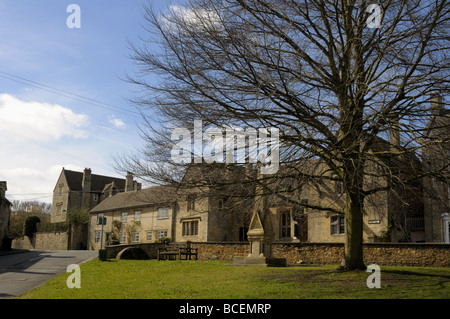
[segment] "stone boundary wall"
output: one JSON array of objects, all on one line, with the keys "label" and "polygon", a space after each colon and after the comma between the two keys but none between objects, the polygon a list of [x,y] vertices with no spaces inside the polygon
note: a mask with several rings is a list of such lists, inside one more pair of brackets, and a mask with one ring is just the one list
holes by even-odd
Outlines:
[{"label": "stone boundary wall", "polygon": [[41,233],[34,233],[32,237],[25,236],[22,238],[17,238],[13,239],[12,244],[12,249],[31,249],[54,250],[67,250],[68,246],[68,236],[67,232],[53,233],[55,232],[43,232]]},{"label": "stone boundary wall", "polygon": [[[364,243],[364,259],[366,264],[391,265],[420,266],[450,267],[450,244],[436,244],[418,243],[412,244],[374,243]],[[285,243],[277,242],[272,245],[273,257],[280,258],[286,258],[288,264],[340,264],[343,256],[344,246],[342,243]],[[232,260],[234,256],[246,256],[249,251],[249,244],[244,242],[191,242],[191,248],[198,248],[198,256],[200,260]],[[123,249],[127,247],[138,247],[144,250],[150,258],[156,258],[156,252],[158,247],[163,247],[163,244],[153,244],[138,244],[110,246],[106,248],[108,252],[108,258],[115,258],[118,253]]]}]

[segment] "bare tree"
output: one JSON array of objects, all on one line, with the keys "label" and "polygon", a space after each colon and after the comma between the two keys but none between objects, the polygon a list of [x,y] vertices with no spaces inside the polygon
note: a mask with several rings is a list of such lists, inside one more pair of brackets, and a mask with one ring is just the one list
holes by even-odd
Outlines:
[{"label": "bare tree", "polygon": [[[446,0],[386,0],[379,3],[363,0],[274,0],[192,0],[184,7],[172,5],[166,13],[159,13],[147,6],[145,13],[149,38],[140,45],[131,45],[133,58],[142,72],[127,79],[140,86],[143,94],[134,100],[140,107],[147,124],[141,131],[148,144],[142,153],[120,159],[120,165],[153,182],[165,183],[181,181],[183,163],[174,163],[170,152],[176,142],[172,138],[173,128],[193,128],[193,120],[202,119],[204,127],[278,128],[280,132],[280,165],[287,168],[291,178],[313,180],[328,179],[341,182],[345,196],[344,214],[346,223],[346,239],[343,267],[347,269],[364,269],[362,249],[364,199],[374,193],[390,189],[391,185],[365,185],[365,176],[383,176],[401,185],[427,174],[418,170],[413,159],[420,155],[420,150],[427,142],[421,139],[429,116],[428,104],[430,94],[435,91],[448,92],[450,75],[449,36],[450,3]],[[299,165],[314,159],[326,164],[327,170],[298,169]],[[366,168],[370,163],[378,165],[377,173]],[[391,147],[378,147],[381,141],[390,141]],[[265,178],[281,179],[279,173]],[[159,76],[157,81],[148,74]],[[332,207],[314,207],[327,210]]]}]

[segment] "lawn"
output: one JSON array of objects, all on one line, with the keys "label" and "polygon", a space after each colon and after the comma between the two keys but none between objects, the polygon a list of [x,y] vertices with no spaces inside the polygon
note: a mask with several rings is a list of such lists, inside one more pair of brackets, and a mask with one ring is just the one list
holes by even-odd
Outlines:
[{"label": "lawn", "polygon": [[381,288],[369,289],[365,283],[370,273],[363,271],[339,272],[336,265],[324,266],[296,266],[281,268],[239,267],[229,266],[230,262],[218,261],[168,261],[146,260],[114,260],[105,261],[94,260],[81,265],[81,288],[69,289],[65,283],[70,273],[65,273],[58,276],[37,288],[23,294],[18,298],[83,299],[124,299],[128,298],[139,299],[143,298],[182,299],[248,299],[347,298],[450,298],[450,268],[414,267],[399,267],[389,266],[381,267]]}]

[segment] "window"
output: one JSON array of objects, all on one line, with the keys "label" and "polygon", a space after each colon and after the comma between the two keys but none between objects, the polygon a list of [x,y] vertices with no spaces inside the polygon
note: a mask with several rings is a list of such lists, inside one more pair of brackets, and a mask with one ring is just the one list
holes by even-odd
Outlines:
[{"label": "window", "polygon": [[336,192],[338,195],[342,195],[344,193],[343,188],[343,183],[340,181],[336,181]]},{"label": "window", "polygon": [[281,220],[280,227],[281,225],[281,230],[280,232],[281,236],[279,237],[283,238],[287,238],[291,237],[291,215],[290,211],[284,211],[286,212],[281,212],[280,216]]},{"label": "window", "polygon": [[103,213],[98,213],[97,216],[97,225],[101,225],[103,221],[104,215]]},{"label": "window", "polygon": [[152,240],[153,232],[151,231],[146,231],[146,240],[147,242],[151,242]]},{"label": "window", "polygon": [[191,196],[189,196],[187,200],[187,210],[195,210],[195,198]]},{"label": "window", "polygon": [[93,200],[94,202],[98,202],[98,194],[93,194]]},{"label": "window", "polygon": [[101,239],[101,232],[100,230],[96,230],[95,233],[95,242],[96,244],[100,243]]},{"label": "window", "polygon": [[125,243],[126,241],[126,232],[120,232],[119,235],[119,242],[121,243]]},{"label": "window", "polygon": [[135,211],[134,214],[134,220],[135,222],[140,221],[141,215],[141,211]]},{"label": "window", "polygon": [[63,189],[63,185],[65,184],[59,184],[59,191],[58,195],[62,195]]},{"label": "window", "polygon": [[62,210],[62,203],[58,203],[56,206],[56,215],[60,215]]},{"label": "window", "polygon": [[132,231],[132,241],[135,242],[139,242],[139,233],[138,231],[134,231],[133,233]]},{"label": "window", "polygon": [[182,224],[182,236],[197,236],[198,234],[198,229],[199,221],[197,220],[193,221],[184,221]]},{"label": "window", "polygon": [[333,235],[344,234],[345,232],[345,220],[343,216],[332,216],[331,219],[331,234]]},{"label": "window", "polygon": [[224,199],[222,198],[220,198],[218,202],[218,209],[221,210],[223,209],[224,205]]},{"label": "window", "polygon": [[157,233],[157,237],[156,235],[157,239],[158,239],[162,238],[167,237],[168,231],[166,230],[158,230]]},{"label": "window", "polygon": [[126,212],[122,212],[121,218],[121,222],[126,223],[127,221],[128,213]]},{"label": "window", "polygon": [[239,241],[248,241],[247,232],[248,232],[248,228],[246,227],[240,227],[239,230]]},{"label": "window", "polygon": [[158,217],[156,218],[161,219],[169,218],[168,214],[169,208],[167,207],[163,207],[165,208],[159,208],[158,211]]}]

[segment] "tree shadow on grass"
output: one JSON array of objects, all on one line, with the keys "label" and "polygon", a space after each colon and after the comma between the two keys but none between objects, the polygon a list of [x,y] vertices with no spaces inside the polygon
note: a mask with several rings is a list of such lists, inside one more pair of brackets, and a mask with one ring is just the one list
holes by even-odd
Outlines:
[{"label": "tree shadow on grass", "polygon": [[442,274],[430,273],[426,273],[417,271],[407,270],[390,270],[382,269],[381,271],[382,275],[385,274],[389,274],[407,276],[412,277],[410,276],[425,277],[439,278],[444,279],[450,281],[450,275]]}]

